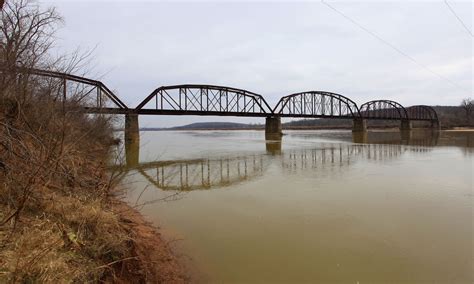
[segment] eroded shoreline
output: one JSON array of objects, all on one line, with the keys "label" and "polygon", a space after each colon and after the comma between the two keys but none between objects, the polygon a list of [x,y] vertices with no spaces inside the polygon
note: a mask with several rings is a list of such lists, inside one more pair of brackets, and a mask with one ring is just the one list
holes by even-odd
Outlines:
[{"label": "eroded shoreline", "polygon": [[190,275],[185,269],[185,265],[180,261],[173,250],[164,239],[158,228],[148,222],[140,212],[123,201],[114,198],[113,202],[113,209],[116,213],[121,223],[130,233],[130,248],[132,257],[129,261],[125,261],[115,266],[115,275],[125,282],[134,282],[136,281],[150,283],[186,283],[190,282]]}]

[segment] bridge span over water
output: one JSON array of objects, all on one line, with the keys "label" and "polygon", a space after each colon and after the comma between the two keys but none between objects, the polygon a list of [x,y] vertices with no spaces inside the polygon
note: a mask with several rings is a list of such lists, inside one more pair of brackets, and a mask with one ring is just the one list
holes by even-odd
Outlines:
[{"label": "bridge span over water", "polygon": [[282,97],[272,109],[262,95],[243,89],[222,86],[195,84],[185,84],[159,87],[146,96],[135,108],[131,108],[121,101],[106,85],[99,81],[64,73],[35,69],[16,68],[12,70],[0,69],[4,76],[9,76],[18,81],[27,81],[33,78],[40,78],[57,87],[63,98],[85,105],[85,110],[90,113],[113,114],[125,114],[125,128],[128,139],[138,135],[139,131],[138,115],[189,115],[212,116],[259,117],[266,118],[265,130],[268,137],[278,137],[282,134],[281,117],[307,118],[353,119],[353,132],[363,132],[367,130],[367,120],[393,120],[400,121],[400,130],[411,130],[413,121],[423,121],[431,123],[431,128],[440,128],[439,120],[436,112],[432,107],[424,105],[417,105],[406,107],[397,102],[389,100],[374,100],[358,106],[354,101],[343,95],[325,91],[308,91],[296,93]]}]

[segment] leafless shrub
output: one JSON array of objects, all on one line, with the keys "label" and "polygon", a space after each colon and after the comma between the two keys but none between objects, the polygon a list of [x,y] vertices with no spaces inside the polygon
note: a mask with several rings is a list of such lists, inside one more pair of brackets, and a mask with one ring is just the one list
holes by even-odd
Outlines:
[{"label": "leafless shrub", "polygon": [[11,1],[5,3],[1,12],[0,43],[0,135],[0,281],[20,282],[97,281],[114,272],[109,268],[126,259],[133,259],[128,248],[129,237],[126,230],[122,227],[118,216],[112,210],[109,198],[116,185],[115,176],[108,173],[107,166],[112,136],[111,117],[85,114],[82,110],[84,100],[79,99],[88,91],[86,87],[77,85],[69,86],[68,92],[73,94],[67,100],[63,100],[61,83],[53,79],[25,74],[18,72],[18,68],[52,68],[62,71],[79,70],[87,59],[87,54],[76,53],[53,59],[47,54],[54,41],[54,32],[62,20],[54,8],[42,9],[33,2],[25,0]]},{"label": "leafless shrub", "polygon": [[474,109],[474,100],[470,98],[466,98],[462,100],[461,105],[460,105],[465,112],[466,117],[466,121],[468,125],[470,125],[471,119]]}]

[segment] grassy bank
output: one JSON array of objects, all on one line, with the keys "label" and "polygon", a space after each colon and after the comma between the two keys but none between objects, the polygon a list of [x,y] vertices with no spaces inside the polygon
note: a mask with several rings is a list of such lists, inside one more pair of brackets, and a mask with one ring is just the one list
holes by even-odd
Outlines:
[{"label": "grassy bank", "polygon": [[171,279],[176,282],[184,281],[184,274],[176,259],[156,231],[134,210],[118,200],[122,188],[114,173],[108,171],[112,146],[115,142],[112,138],[112,118],[83,114],[80,106],[68,100],[65,104],[57,99],[57,90],[43,81],[25,77],[20,81],[14,80],[16,76],[3,76],[0,106],[0,282],[94,282],[122,280],[128,282],[158,282]]}]

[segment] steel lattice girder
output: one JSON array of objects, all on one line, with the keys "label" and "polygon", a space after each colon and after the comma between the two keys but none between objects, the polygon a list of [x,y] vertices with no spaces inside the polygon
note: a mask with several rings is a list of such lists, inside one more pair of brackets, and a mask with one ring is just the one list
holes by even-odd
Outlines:
[{"label": "steel lattice girder", "polygon": [[[64,98],[66,97],[67,81],[79,83],[90,86],[96,89],[97,93],[96,99],[96,103],[97,109],[103,108],[104,97],[109,100],[113,102],[114,106],[119,110],[123,112],[128,111],[128,107],[104,84],[100,81],[94,80],[79,76],[70,74],[52,71],[38,69],[32,68],[24,68],[17,67],[10,69],[0,68],[0,72],[4,73],[32,75],[37,76],[49,78],[54,78],[58,79],[62,81],[62,87],[64,94]],[[92,89],[84,95],[83,95],[81,99],[91,94]]]},{"label": "steel lattice girder", "polygon": [[[162,111],[171,110],[176,112],[176,114],[191,114],[194,112],[205,112],[214,113],[218,115],[225,113],[251,113],[272,115],[272,111],[268,104],[262,96],[242,89],[221,86],[190,84],[185,85],[163,86],[155,90],[136,107],[136,111],[140,113],[143,110],[155,110]],[[155,103],[154,108],[144,108],[154,97]]]},{"label": "steel lattice girder", "polygon": [[281,116],[306,117],[329,117],[356,118],[361,117],[359,109],[354,101],[342,95],[323,91],[308,91],[306,92],[302,92],[289,95],[281,98],[273,110],[273,114]]},{"label": "steel lattice girder", "polygon": [[436,112],[432,107],[424,105],[414,105],[416,106],[411,106],[407,108],[406,107],[408,114],[410,120],[438,121],[438,117]]},{"label": "steel lattice girder", "polygon": [[360,106],[360,110],[362,117],[370,119],[398,119],[400,120],[405,119],[409,119],[407,111],[402,105],[394,101],[388,100],[374,100],[364,104]]}]

